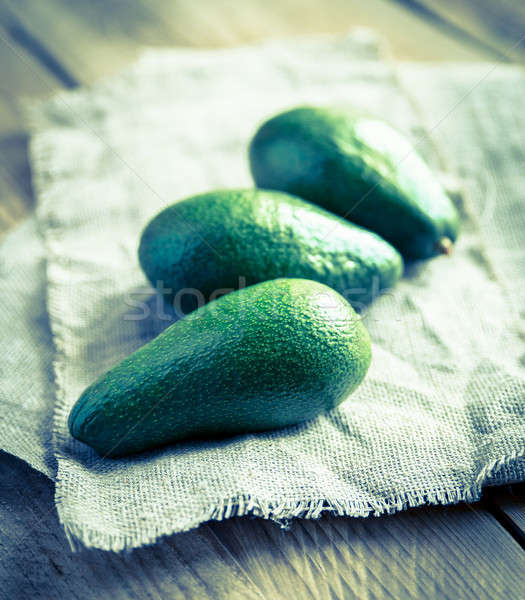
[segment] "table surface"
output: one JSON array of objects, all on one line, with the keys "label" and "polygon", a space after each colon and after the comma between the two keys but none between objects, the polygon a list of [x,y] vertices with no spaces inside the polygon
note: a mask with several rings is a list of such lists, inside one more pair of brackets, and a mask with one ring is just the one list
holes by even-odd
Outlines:
[{"label": "table surface", "polygon": [[[175,535],[154,546],[119,555],[89,550],[73,554],[57,519],[53,501],[54,483],[16,458],[0,452],[0,598],[213,598],[511,598],[525,598],[525,485],[487,489],[481,502],[470,505],[422,508],[387,517],[363,519],[324,517],[318,521],[296,520],[288,532],[262,519],[238,518],[219,523],[209,523],[192,532]],[[146,46],[224,47],[270,37],[321,32],[343,32],[354,26],[374,27],[389,43],[394,58],[423,61],[458,61],[523,62],[525,58],[525,2],[510,0],[495,3],[490,0],[279,0],[178,0],[137,0],[133,2],[94,0],[0,0],[0,236],[28,215],[35,205],[27,156],[27,137],[18,103],[21,97],[43,97],[62,89],[93,82],[130,62]]]}]

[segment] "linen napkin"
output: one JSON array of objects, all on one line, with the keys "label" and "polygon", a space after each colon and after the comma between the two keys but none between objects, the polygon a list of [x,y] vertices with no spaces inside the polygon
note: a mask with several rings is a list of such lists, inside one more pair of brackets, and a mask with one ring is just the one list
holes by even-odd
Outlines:
[{"label": "linen napkin", "polygon": [[[317,517],[324,511],[353,516],[379,515],[426,503],[443,503],[478,499],[483,485],[524,479],[525,402],[524,329],[514,294],[524,283],[518,254],[522,230],[517,182],[523,145],[512,132],[512,153],[504,142],[486,148],[484,154],[469,145],[485,141],[474,125],[463,123],[462,136],[446,135],[439,152],[421,128],[424,123],[433,135],[476,102],[483,105],[490,77],[475,87],[479,77],[456,76],[456,85],[447,87],[446,72],[409,67],[398,71],[380,58],[375,40],[361,35],[288,41],[223,51],[153,50],[122,74],[92,88],[62,94],[33,111],[32,161],[38,198],[38,227],[43,235],[47,260],[47,305],[55,347],[56,411],[54,422],[54,445],[57,462],[56,500],[59,517],[72,541],[113,551],[153,542],[160,536],[194,527],[204,521],[249,513],[284,522],[293,517]],[[86,385],[172,322],[138,269],[136,250],[141,229],[159,209],[185,196],[214,188],[251,186],[246,157],[246,145],[259,123],[274,112],[305,103],[350,103],[382,116],[411,138],[436,170],[454,171],[463,190],[455,195],[465,224],[453,256],[408,266],[404,280],[362,315],[373,339],[373,362],[365,382],[340,408],[309,423],[271,433],[241,436],[219,441],[182,443],[121,460],[101,460],[93,451],[68,436],[67,413]],[[481,217],[479,168],[488,168],[497,202],[487,223]],[[524,122],[512,94],[497,97],[507,124]],[[512,161],[514,178],[507,186],[499,180],[501,157]],[[525,87],[525,77],[512,71],[512,85]],[[421,77],[429,90],[414,92]],[[515,254],[510,268],[507,253]]]}]

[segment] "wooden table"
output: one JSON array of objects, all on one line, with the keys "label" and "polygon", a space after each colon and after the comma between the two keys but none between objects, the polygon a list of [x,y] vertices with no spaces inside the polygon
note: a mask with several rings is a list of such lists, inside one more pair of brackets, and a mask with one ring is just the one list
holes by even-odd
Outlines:
[{"label": "wooden table", "polygon": [[[360,519],[324,517],[318,521],[296,521],[289,532],[263,520],[243,518],[203,525],[197,531],[176,535],[154,546],[121,555],[86,550],[72,555],[54,510],[52,482],[12,456],[0,452],[0,598],[8,598],[264,598],[525,598],[525,486],[487,489],[482,502],[472,505],[417,509],[390,517]],[[495,3],[488,0],[323,0],[186,0],[84,1],[49,0],[0,0],[0,233],[6,231],[29,214],[34,204],[27,154],[27,136],[17,103],[22,96],[39,97],[99,79],[131,61],[145,45],[223,46],[290,34],[345,31],[356,25],[372,26],[389,41],[395,58],[415,60],[525,61],[525,43],[519,39],[525,32],[525,5],[518,0]]]}]

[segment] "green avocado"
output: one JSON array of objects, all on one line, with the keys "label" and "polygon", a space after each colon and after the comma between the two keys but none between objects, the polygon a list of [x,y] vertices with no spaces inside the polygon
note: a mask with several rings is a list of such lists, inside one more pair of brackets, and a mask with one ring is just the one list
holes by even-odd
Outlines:
[{"label": "green avocado", "polygon": [[339,293],[322,284],[302,279],[279,279],[262,283],[221,297],[173,324],[153,340],[135,352],[84,391],[69,415],[69,430],[74,437],[94,448],[101,456],[117,457],[190,438],[215,438],[233,434],[261,431],[293,425],[312,418],[337,406],[359,385],[366,373],[371,359],[370,339],[361,319]]},{"label": "green avocado", "polygon": [[250,145],[249,154],[253,177],[258,187],[280,190],[302,197],[377,233],[394,246],[408,259],[428,258],[440,253],[448,253],[459,232],[459,216],[454,206],[424,161],[416,154],[405,138],[384,122],[343,109],[330,108],[301,107],[280,114],[265,122],[256,133]]},{"label": "green avocado", "polygon": [[380,292],[392,287],[402,274],[403,266],[402,258],[394,248],[378,236],[346,221],[312,204],[282,192],[247,189],[243,190],[219,190],[192,197],[170,206],[157,215],[145,228],[139,245],[139,258],[142,268],[150,281],[175,307],[177,312],[185,314],[228,291],[281,277],[295,277],[315,280],[334,288],[359,310]]}]

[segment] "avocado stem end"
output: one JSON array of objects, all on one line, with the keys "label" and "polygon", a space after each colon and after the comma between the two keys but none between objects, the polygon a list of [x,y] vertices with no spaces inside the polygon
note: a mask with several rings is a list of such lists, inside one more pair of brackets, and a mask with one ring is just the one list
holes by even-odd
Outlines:
[{"label": "avocado stem end", "polygon": [[447,255],[451,255],[453,250],[453,244],[450,238],[446,237],[442,237],[436,244],[436,248],[439,253]]}]

